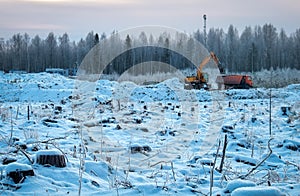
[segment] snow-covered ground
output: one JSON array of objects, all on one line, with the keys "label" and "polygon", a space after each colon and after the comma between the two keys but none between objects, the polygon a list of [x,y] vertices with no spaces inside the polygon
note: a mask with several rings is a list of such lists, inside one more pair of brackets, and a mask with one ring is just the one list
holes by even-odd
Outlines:
[{"label": "snow-covered ground", "polygon": [[[84,195],[189,195],[209,195],[212,183],[212,195],[300,195],[300,85],[296,84],[278,89],[272,89],[271,136],[269,127],[270,107],[270,89],[231,90],[221,91],[183,90],[183,84],[175,78],[154,85],[140,86],[130,82],[114,82],[106,80],[100,80],[94,83],[44,73],[34,74],[0,74],[0,180],[0,193],[10,195],[75,195],[80,192]],[[66,167],[56,167],[49,165],[40,165],[36,158],[41,155],[61,155],[65,157]],[[16,183],[7,175],[14,170],[22,171],[33,169],[34,176],[28,175],[22,183]],[[220,170],[225,134],[228,142],[222,172]],[[282,112],[282,107],[287,109],[286,113]]]}]

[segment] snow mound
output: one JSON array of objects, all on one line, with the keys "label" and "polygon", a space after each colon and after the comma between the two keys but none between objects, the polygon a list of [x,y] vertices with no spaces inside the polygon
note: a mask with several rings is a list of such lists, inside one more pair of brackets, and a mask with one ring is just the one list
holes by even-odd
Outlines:
[{"label": "snow mound", "polygon": [[164,80],[166,81],[162,82],[163,83],[170,87],[171,88],[175,90],[175,89],[182,90],[184,86],[180,81],[178,78],[171,78],[173,79]]},{"label": "snow mound", "polygon": [[4,93],[0,95],[0,102],[42,102],[62,100],[62,99],[71,95],[74,83],[74,80],[65,77],[57,74],[40,73],[36,74],[24,74],[20,75],[16,74],[4,74],[0,79],[0,88]]},{"label": "snow mound", "polygon": [[300,84],[292,84],[290,85],[289,85],[285,88],[289,91],[293,91],[298,92],[300,91]]},{"label": "snow mound", "polygon": [[230,193],[239,188],[244,187],[254,187],[257,185],[254,182],[246,180],[242,180],[238,179],[236,180],[230,181],[227,185],[225,191],[226,193]]},{"label": "snow mound", "polygon": [[278,189],[274,187],[242,187],[237,189],[232,192],[231,196],[252,196],[256,195],[263,196],[280,196],[284,195]]},{"label": "snow mound", "polygon": [[7,165],[5,169],[6,173],[8,173],[16,171],[27,171],[32,170],[32,167],[30,165],[18,163],[14,162],[15,163],[9,163],[11,164]]}]

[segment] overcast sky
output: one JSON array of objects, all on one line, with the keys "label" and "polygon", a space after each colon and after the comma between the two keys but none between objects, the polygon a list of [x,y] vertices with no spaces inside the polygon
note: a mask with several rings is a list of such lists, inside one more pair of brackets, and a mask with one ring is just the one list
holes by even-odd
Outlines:
[{"label": "overcast sky", "polygon": [[37,34],[45,38],[49,32],[53,32],[57,35],[61,35],[66,31],[72,40],[77,40],[86,37],[87,33],[93,30],[94,32],[110,34],[114,30],[121,31],[125,29],[137,26],[150,25],[161,25],[175,28],[188,33],[192,33],[198,29],[203,30],[203,14],[207,14],[207,28],[223,28],[226,33],[230,24],[234,25],[240,32],[247,26],[263,25],[267,23],[272,23],[279,31],[282,27],[289,34],[295,32],[300,26],[300,0],[0,0],[0,37],[7,39],[16,33],[23,33],[27,32],[32,37]]}]

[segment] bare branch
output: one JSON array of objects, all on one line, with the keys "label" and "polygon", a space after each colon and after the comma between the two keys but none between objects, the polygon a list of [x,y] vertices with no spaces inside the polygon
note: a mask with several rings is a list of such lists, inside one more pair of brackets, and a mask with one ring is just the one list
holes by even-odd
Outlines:
[{"label": "bare branch", "polygon": [[272,153],[272,148],[271,150],[270,143],[272,139],[273,141],[273,138],[270,138],[268,142],[268,144],[269,154],[259,163],[246,174],[247,175],[240,176],[241,179],[245,179],[246,178],[251,174],[259,167],[269,158]]},{"label": "bare branch", "polygon": [[218,145],[218,146],[215,158],[213,164],[212,168],[211,168],[210,183],[210,195],[212,195],[213,180],[214,175],[214,171],[215,167],[218,154],[220,149],[221,141],[220,139]]},{"label": "bare branch", "polygon": [[34,163],[32,159],[31,161],[31,159],[27,153],[21,148],[17,145],[16,144],[16,148],[22,152],[22,155],[23,153],[30,162],[32,165]]}]

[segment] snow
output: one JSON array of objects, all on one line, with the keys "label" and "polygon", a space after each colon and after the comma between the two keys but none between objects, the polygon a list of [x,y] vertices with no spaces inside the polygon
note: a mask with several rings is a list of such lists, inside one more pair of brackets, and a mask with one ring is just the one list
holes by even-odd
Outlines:
[{"label": "snow", "polygon": [[36,156],[47,155],[62,155],[62,152],[56,149],[51,149],[53,150],[39,150],[36,154]]},{"label": "snow", "polygon": [[[217,170],[220,166],[225,133],[229,137],[222,174],[214,170],[213,195],[280,195],[284,193],[288,195],[297,195],[300,191],[300,120],[299,116],[300,84],[293,84],[284,88],[272,89],[272,136],[269,135],[269,101],[270,89],[230,90],[218,91],[186,90],[179,79],[173,78],[157,84],[142,86],[126,81],[120,82],[105,80],[91,82],[68,78],[60,75],[44,73],[30,74],[0,74],[0,173],[20,169],[34,169],[35,176],[26,179],[17,191],[1,185],[0,190],[9,195],[61,195],[65,194],[78,195],[80,183],[79,169],[83,171],[81,182],[82,195],[170,195],[209,194],[210,180],[210,173],[216,154],[219,139],[221,143],[216,165]],[[20,152],[15,149],[18,144],[31,159],[41,154],[54,155],[65,153],[67,168],[45,167],[31,162]],[[269,154],[268,141],[272,137],[270,144],[273,153],[254,172],[245,179],[241,179]],[[15,163],[4,165],[1,161],[8,157],[17,159]],[[11,184],[11,180],[1,175],[1,184]],[[292,107],[286,116],[282,114],[281,107]],[[28,121],[28,107],[30,116]]]},{"label": "snow", "polygon": [[14,162],[16,163],[11,163],[6,166],[5,169],[6,173],[9,173],[15,171],[27,171],[32,170],[32,167],[31,166],[26,164],[18,163]]},{"label": "snow", "polygon": [[251,196],[255,195],[266,196],[283,196],[284,194],[280,192],[277,188],[273,187],[242,187],[244,188],[239,188],[232,192],[231,196]]},{"label": "snow", "polygon": [[231,193],[235,190],[242,187],[253,187],[257,185],[254,182],[246,180],[242,180],[238,179],[239,180],[233,180],[228,183],[226,187],[225,192],[227,192]]}]

